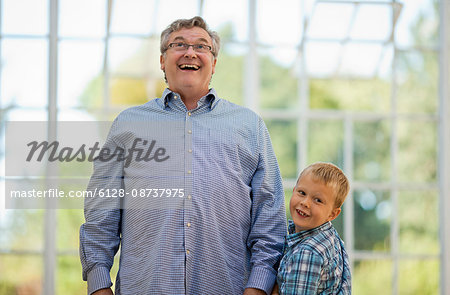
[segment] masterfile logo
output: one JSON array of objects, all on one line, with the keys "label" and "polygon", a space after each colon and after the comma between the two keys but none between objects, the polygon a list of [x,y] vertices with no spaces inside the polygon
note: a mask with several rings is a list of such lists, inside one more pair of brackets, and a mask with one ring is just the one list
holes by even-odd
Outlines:
[{"label": "masterfile logo", "polygon": [[186,128],[184,120],[175,122],[148,121],[118,122],[70,122],[66,121],[56,122],[38,122],[12,121],[6,122],[5,135],[5,194],[6,208],[17,209],[62,208],[83,208],[88,204],[90,208],[116,209],[121,208],[139,209],[150,208],[168,209],[179,208],[184,196],[191,193],[190,182],[186,182],[187,173],[185,168],[192,163],[192,154],[185,149],[186,139],[185,132]]},{"label": "masterfile logo", "polygon": [[[164,165],[172,165],[182,151],[183,129],[182,122],[128,122],[112,124],[111,122],[55,122],[57,133],[52,139],[48,132],[50,122],[7,122],[6,131],[6,176],[39,176],[45,173],[52,176],[85,177],[92,173],[92,162],[121,162],[124,168],[143,165],[151,165],[155,169],[164,171],[164,167],[156,167]],[[46,167],[52,164],[58,164],[62,169],[54,170],[54,172]],[[167,127],[170,127],[171,133],[167,134]]]},{"label": "masterfile logo", "polygon": [[156,140],[149,141],[141,138],[134,138],[132,145],[129,149],[122,148],[117,146],[112,150],[106,147],[100,148],[100,143],[96,141],[92,147],[87,147],[85,143],[78,147],[60,147],[60,143],[57,141],[50,142],[46,141],[39,142],[34,140],[26,145],[31,148],[25,161],[29,162],[34,160],[40,162],[44,159],[50,162],[69,162],[73,161],[82,162],[87,161],[92,162],[97,160],[103,162],[113,161],[124,162],[124,167],[127,169],[132,161],[140,162],[141,161],[148,162],[153,160],[156,162],[162,162],[167,160],[171,157],[166,154],[166,149],[162,147],[155,148],[156,144]]}]

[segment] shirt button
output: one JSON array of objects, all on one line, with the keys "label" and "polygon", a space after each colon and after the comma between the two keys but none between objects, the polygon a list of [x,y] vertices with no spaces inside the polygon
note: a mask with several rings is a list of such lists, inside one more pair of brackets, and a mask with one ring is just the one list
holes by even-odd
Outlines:
[{"label": "shirt button", "polygon": [[191,112],[188,112],[188,116],[191,116]]},{"label": "shirt button", "polygon": [[191,134],[192,134],[192,130],[188,130],[188,133]]},{"label": "shirt button", "polygon": [[188,199],[191,200],[192,196],[190,195],[188,195]]},{"label": "shirt button", "polygon": [[190,174],[193,172],[190,170],[187,171],[189,175]]},{"label": "shirt button", "polygon": [[192,224],[188,222],[187,225],[187,227],[190,227],[191,225]]},{"label": "shirt button", "polygon": [[186,254],[189,255],[190,254],[190,250],[186,250]]},{"label": "shirt button", "polygon": [[179,97],[176,95],[175,94],[174,99],[177,99]]},{"label": "shirt button", "polygon": [[191,153],[192,153],[192,149],[189,149],[188,152]]}]

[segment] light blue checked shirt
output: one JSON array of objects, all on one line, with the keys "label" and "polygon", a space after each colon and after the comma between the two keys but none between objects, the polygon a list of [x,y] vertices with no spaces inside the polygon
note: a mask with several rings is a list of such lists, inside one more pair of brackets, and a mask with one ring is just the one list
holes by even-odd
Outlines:
[{"label": "light blue checked shirt", "polygon": [[346,251],[344,245],[337,232],[329,221],[320,226],[310,230],[295,233],[295,226],[293,222],[289,220],[289,234],[286,238],[284,253],[279,266],[277,280],[280,295],[295,295],[300,294],[304,295],[327,294],[351,294],[351,274]]},{"label": "light blue checked shirt", "polygon": [[[88,281],[88,293],[111,286],[110,272],[115,254],[121,246],[120,264],[115,287],[116,294],[242,294],[245,288],[258,288],[270,292],[276,280],[277,268],[281,256],[286,228],[283,189],[279,170],[266,126],[260,117],[248,109],[219,98],[213,89],[200,100],[196,109],[188,111],[178,95],[166,89],[162,97],[122,112],[113,123],[104,147],[130,149],[134,138],[158,138],[154,147],[164,147],[169,158],[166,162],[144,161],[134,161],[127,167],[121,161],[96,161],[88,190],[105,193],[106,189],[124,190],[132,196],[128,199],[114,198],[88,198],[85,203],[85,222],[80,229],[80,254],[83,270],[83,279]],[[122,205],[126,201],[135,202],[140,192],[156,187],[183,191],[177,198],[140,198],[138,204]],[[112,209],[97,209],[98,202],[110,202]]]}]

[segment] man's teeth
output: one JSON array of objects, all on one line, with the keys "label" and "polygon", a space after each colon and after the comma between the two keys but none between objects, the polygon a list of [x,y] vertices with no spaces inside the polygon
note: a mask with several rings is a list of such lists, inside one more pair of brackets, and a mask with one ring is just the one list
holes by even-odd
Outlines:
[{"label": "man's teeth", "polygon": [[179,66],[181,67],[179,68],[183,69],[198,70],[199,68],[199,66],[195,65],[184,64]]}]

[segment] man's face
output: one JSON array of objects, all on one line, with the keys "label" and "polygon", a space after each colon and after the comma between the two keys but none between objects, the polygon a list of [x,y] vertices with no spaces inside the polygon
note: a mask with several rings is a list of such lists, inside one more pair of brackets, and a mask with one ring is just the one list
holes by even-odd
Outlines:
[{"label": "man's face", "polygon": [[298,181],[294,189],[290,202],[290,210],[291,216],[295,225],[296,232],[312,229],[336,218],[339,214],[341,210],[340,208],[335,208],[335,193],[333,189],[322,182],[314,179],[310,173],[305,173]]},{"label": "man's face", "polygon": [[[169,88],[173,91],[182,95],[191,91],[190,93],[202,93],[203,96],[209,91],[209,85],[212,75],[215,71],[216,60],[211,52],[200,53],[195,51],[192,46],[185,50],[179,51],[173,48],[168,48],[164,54],[160,58],[161,68],[165,73]],[[178,31],[171,33],[168,44],[175,42],[180,42],[188,44],[204,44],[212,47],[212,41],[208,33],[200,27],[194,27],[189,29],[184,28]]]}]

